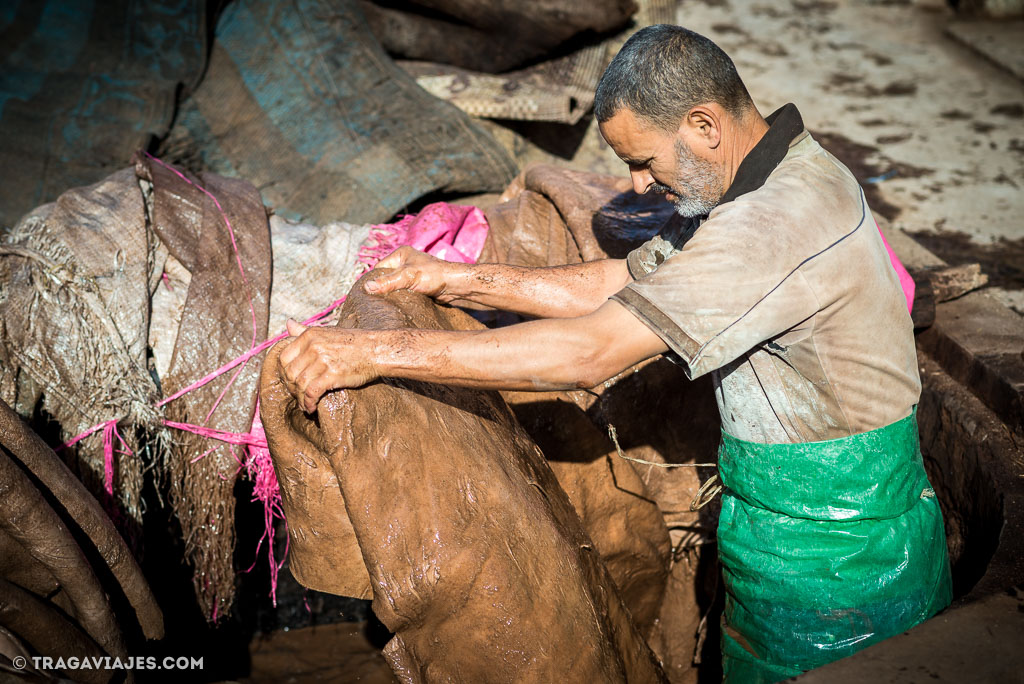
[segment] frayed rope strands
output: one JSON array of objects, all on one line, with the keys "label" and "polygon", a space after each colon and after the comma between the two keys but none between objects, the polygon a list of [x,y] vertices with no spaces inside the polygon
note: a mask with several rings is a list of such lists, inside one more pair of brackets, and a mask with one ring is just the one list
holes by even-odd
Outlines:
[{"label": "frayed rope strands", "polygon": [[[253,500],[263,504],[265,529],[256,549],[257,555],[265,538],[268,543],[268,554],[271,578],[271,597],[276,607],[277,576],[287,554],[287,547],[280,562],[273,559],[274,519],[284,519],[279,489],[262,424],[258,422],[258,404],[253,429],[250,433],[235,433],[182,422],[163,420],[165,427],[185,431],[232,445],[241,446],[248,456],[244,461],[240,460],[235,475],[244,468],[247,474],[254,482]],[[100,430],[104,431],[103,447],[104,451],[105,491],[113,495],[113,482],[114,436],[125,448],[117,453],[132,456],[131,450],[117,431],[117,418],[93,426],[58,447],[58,451],[69,447]],[[207,375],[156,404],[158,408],[204,385],[254,357],[288,336],[286,331],[258,345]],[[317,314],[302,323],[307,326],[315,325],[341,305],[346,298],[342,297]],[[193,462],[209,454],[212,449],[197,457]],[[255,567],[255,562],[246,572]],[[212,619],[216,622],[216,612]]]},{"label": "frayed rope strands", "polygon": [[[248,361],[288,336],[287,330],[257,345],[257,332],[255,311],[234,233],[228,217],[216,197],[187,178],[178,170],[146,152],[147,157],[169,170],[210,198],[225,222],[240,273],[245,284],[253,325],[253,337],[249,350],[193,383],[156,403],[157,409],[238,367],[209,411],[202,425],[164,420],[163,424],[170,428],[185,431],[241,448],[248,456],[243,460],[232,453],[239,465],[233,476],[244,470],[254,483],[253,500],[263,504],[265,530],[257,545],[254,562],[245,572],[249,572],[255,567],[263,542],[267,541],[271,583],[270,595],[275,606],[278,573],[287,556],[289,539],[286,533],[286,546],[280,563],[274,560],[274,520],[285,520],[279,487],[259,413],[258,398],[252,428],[248,433],[237,433],[210,428],[205,425]],[[371,233],[373,244],[364,245],[357,255],[357,262],[363,266],[363,272],[369,271],[383,258],[402,245],[415,243],[416,248],[449,260],[475,261],[476,256],[471,256],[453,246],[453,240],[461,228],[466,228],[468,252],[480,253],[488,226],[482,212],[474,207],[464,208],[454,208],[448,219],[461,222],[459,226],[437,231],[438,219],[433,217],[419,230],[414,217],[404,216],[395,227],[384,225],[373,226]],[[58,452],[103,429],[105,488],[108,494],[113,494],[114,438],[124,447],[116,453],[127,455],[134,454],[117,431],[117,418],[93,426],[58,447]],[[306,326],[318,324],[345,301],[347,297],[341,297],[317,314],[302,323]],[[196,462],[213,451],[215,446],[191,461]],[[217,622],[218,612],[216,604],[211,619]],[[429,205],[424,212],[436,206]]]},{"label": "frayed rope strands", "polygon": [[[626,456],[621,448],[617,438],[617,430],[610,422],[607,426],[609,436],[615,447],[618,456],[625,460],[645,465],[669,469],[683,467],[695,468],[700,467],[710,467],[717,468],[717,463],[662,463]],[[717,473],[702,484],[690,505],[690,511],[696,511],[705,506],[725,488],[721,485],[714,485],[719,477]]]}]

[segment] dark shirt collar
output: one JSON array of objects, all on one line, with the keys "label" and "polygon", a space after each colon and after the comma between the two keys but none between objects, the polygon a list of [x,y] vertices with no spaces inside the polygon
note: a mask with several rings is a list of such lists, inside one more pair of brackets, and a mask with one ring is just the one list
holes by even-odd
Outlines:
[{"label": "dark shirt collar", "polygon": [[765,118],[770,128],[742,161],[739,166],[733,182],[721,198],[719,205],[729,202],[762,186],[767,178],[787,154],[791,143],[804,129],[802,117],[794,104],[788,103]]}]

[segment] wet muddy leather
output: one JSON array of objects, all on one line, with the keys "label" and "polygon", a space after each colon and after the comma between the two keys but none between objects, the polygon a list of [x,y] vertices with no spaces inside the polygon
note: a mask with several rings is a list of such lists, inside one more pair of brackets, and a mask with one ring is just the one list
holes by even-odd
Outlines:
[{"label": "wet muddy leather", "polygon": [[0,529],[21,545],[29,556],[46,567],[67,594],[73,609],[73,616],[81,626],[109,655],[124,657],[127,653],[121,632],[102,587],[87,559],[67,528],[21,468],[4,450],[0,448]]},{"label": "wet muddy leather", "polygon": [[[86,634],[72,623],[59,611],[37,596],[13,583],[0,578],[0,625],[15,634],[37,653],[55,656],[72,654],[80,658],[92,658],[106,656],[105,652]],[[116,674],[109,670],[84,669],[74,672],[75,680],[89,684],[101,684],[112,679]]]},{"label": "wet muddy leather", "polygon": [[[624,25],[637,8],[633,0],[562,0],[555,3],[544,0],[415,0],[411,3],[362,3],[372,30],[388,51],[418,59],[455,64],[479,71],[502,72],[527,60],[542,57],[577,34],[588,31],[600,34]],[[440,38],[446,35],[447,45]]]},{"label": "wet muddy leather", "polygon": [[97,501],[59,458],[21,419],[10,407],[0,400],[0,444],[57,499],[71,520],[90,540],[134,609],[138,621],[147,639],[160,639],[164,633],[163,616],[147,581],[124,541]]},{"label": "wet muddy leather", "polygon": [[[395,380],[374,383],[364,388],[331,393],[321,401],[316,418],[305,416],[285,392],[276,374],[280,345],[268,355],[261,380],[262,415],[288,515],[293,570],[300,582],[317,589],[360,596],[372,590],[374,612],[395,635],[384,651],[401,681],[662,681],[663,675],[626,609],[596,547],[541,453],[498,393]],[[357,284],[345,305],[339,326],[372,329],[415,328],[452,329],[467,325],[464,314],[407,291],[371,298]],[[363,572],[351,578],[357,555],[362,560]],[[350,526],[339,521],[339,503],[344,506]]]},{"label": "wet muddy leather", "polygon": [[[491,228],[479,261],[538,267],[563,265],[607,258],[622,258],[673,221],[680,220],[662,195],[636,195],[629,179],[538,164],[525,169],[506,190],[499,203],[485,211]],[[721,426],[709,376],[690,382],[682,369],[663,357],[639,364],[588,392],[562,393],[562,400],[574,402],[597,427],[615,426],[622,449],[627,456],[660,463],[714,462]],[[680,548],[674,559],[655,627],[648,633],[648,641],[664,664],[666,673],[673,682],[695,682],[694,658],[702,610],[714,600],[714,545],[690,546],[693,538],[713,539],[717,521],[717,501],[696,513],[688,509],[703,479],[711,476],[714,469],[666,468],[630,463],[642,482],[647,496],[655,501]],[[517,405],[514,410],[551,459],[549,440],[557,437],[560,426],[546,425],[551,419],[542,411],[527,410],[528,415]]]},{"label": "wet muddy leather", "polygon": [[501,263],[524,266],[552,266],[584,262],[607,258],[624,258],[628,252],[659,232],[666,222],[678,220],[669,203],[660,195],[635,193],[628,178],[583,172],[544,164],[536,164],[523,171],[508,187],[497,204],[485,211],[491,229],[478,262]]},{"label": "wet muddy leather", "polygon": [[522,426],[541,449],[560,485],[568,496],[615,582],[621,597],[640,631],[647,636],[658,616],[669,570],[670,544],[668,531],[658,507],[630,463],[617,457],[613,443],[587,416],[569,392],[504,392],[504,396]]}]

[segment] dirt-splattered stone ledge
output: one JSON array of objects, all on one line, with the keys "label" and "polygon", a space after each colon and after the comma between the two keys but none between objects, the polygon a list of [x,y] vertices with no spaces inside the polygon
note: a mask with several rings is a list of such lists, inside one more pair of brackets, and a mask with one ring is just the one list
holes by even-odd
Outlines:
[{"label": "dirt-splattered stone ledge", "polygon": [[[1014,432],[1024,433],[1024,319],[983,291],[978,291],[937,305],[934,325],[918,334],[918,345],[936,360],[949,375],[969,389]],[[882,229],[894,250],[908,268],[925,269],[945,265],[945,262],[904,232],[892,229],[883,222]]]}]

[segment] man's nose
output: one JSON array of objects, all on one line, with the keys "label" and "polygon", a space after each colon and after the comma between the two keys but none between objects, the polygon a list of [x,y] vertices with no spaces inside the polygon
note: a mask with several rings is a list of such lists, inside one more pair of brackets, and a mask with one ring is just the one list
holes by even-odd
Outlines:
[{"label": "man's nose", "polygon": [[630,173],[634,191],[638,194],[645,194],[655,182],[649,171],[645,169],[639,170],[631,170]]}]

